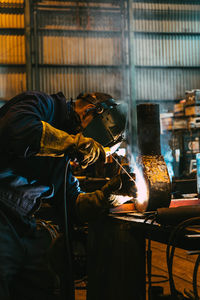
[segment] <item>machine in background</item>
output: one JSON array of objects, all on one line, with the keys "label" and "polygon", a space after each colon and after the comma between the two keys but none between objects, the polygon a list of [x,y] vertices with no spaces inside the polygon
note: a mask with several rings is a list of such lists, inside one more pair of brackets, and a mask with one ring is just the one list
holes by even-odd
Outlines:
[{"label": "machine in background", "polygon": [[172,180],[173,186],[173,192],[177,192],[180,194],[197,194],[197,177],[196,173],[197,167],[196,160],[196,156],[200,151],[200,90],[196,89],[195,90],[187,91],[185,93],[185,98],[174,105],[174,110],[173,112],[161,115],[162,138],[164,147],[168,146],[170,151],[168,153],[171,151],[170,163],[173,169]]}]

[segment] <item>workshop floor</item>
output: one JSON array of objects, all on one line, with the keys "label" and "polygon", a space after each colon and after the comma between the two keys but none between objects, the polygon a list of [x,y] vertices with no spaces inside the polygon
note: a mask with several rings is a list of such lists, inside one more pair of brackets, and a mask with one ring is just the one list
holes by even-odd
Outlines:
[{"label": "workshop floor", "polygon": [[[175,252],[173,267],[173,273],[176,289],[182,293],[186,292],[186,293],[190,292],[193,288],[192,284],[193,276],[193,271],[197,255],[190,255],[185,251],[181,249],[176,249]],[[168,277],[166,261],[166,245],[161,244],[156,242],[151,242],[152,256],[152,275],[153,273],[152,281],[156,281],[160,283],[152,284],[163,287],[165,296],[170,293],[169,284],[168,282],[159,282]],[[76,289],[75,300],[86,300],[86,290],[83,282],[82,284],[76,285]],[[199,273],[197,277],[198,287],[198,291],[200,294],[200,278]],[[148,300],[148,293],[146,299]],[[148,291],[148,284],[147,289]],[[124,300],[126,299],[121,299]]]},{"label": "workshop floor", "polygon": [[[188,295],[187,293],[191,294],[191,291],[193,291],[193,284],[192,286],[193,278],[193,272],[197,256],[198,255],[190,255],[187,251],[177,248],[175,251],[173,263],[173,277],[176,289],[183,294]],[[166,256],[166,245],[155,242],[153,242],[151,247],[152,251],[152,274],[165,276],[166,278],[168,275],[167,271]],[[170,290],[168,281],[164,283],[155,284],[164,287],[164,294],[169,294]],[[199,275],[200,271],[200,267],[197,276],[197,285],[198,293],[200,293],[200,277]],[[151,280],[158,281],[164,279],[162,278],[156,277]]]}]

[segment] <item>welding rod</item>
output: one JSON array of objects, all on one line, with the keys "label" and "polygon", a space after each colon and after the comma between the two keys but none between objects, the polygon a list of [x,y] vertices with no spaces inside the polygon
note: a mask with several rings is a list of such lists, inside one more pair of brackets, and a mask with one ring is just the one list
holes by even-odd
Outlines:
[{"label": "welding rod", "polygon": [[135,182],[135,181],[127,171],[118,161],[115,157],[111,154],[112,157],[115,161],[121,168],[131,180],[131,181]]}]

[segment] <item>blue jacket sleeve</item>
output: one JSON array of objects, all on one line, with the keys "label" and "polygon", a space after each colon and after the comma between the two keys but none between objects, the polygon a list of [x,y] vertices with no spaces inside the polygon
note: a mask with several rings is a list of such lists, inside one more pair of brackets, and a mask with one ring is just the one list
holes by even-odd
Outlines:
[{"label": "blue jacket sleeve", "polygon": [[4,113],[0,120],[0,146],[6,149],[12,154],[16,156],[26,156],[37,153],[39,149],[40,145],[40,141],[42,133],[42,121],[48,122],[52,122],[54,111],[54,106],[53,99],[49,96],[45,94],[41,93],[28,92],[20,95],[18,101],[14,98],[9,101],[8,109],[4,108]]}]

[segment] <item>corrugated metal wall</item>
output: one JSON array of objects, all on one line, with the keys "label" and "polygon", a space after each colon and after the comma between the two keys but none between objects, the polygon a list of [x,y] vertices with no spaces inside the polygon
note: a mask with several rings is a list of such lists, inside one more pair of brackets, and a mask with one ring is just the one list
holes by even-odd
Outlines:
[{"label": "corrugated metal wall", "polygon": [[183,99],[185,95],[185,90],[200,89],[200,1],[138,1],[133,1],[134,19],[134,44],[136,72],[135,71],[136,95],[136,100],[143,101],[154,100],[170,106],[170,101]]},{"label": "corrugated metal wall", "polygon": [[81,2],[71,3],[62,1],[61,5],[56,5],[53,9],[43,1],[39,5],[35,6],[35,43],[34,45],[37,50],[34,52],[39,54],[35,59],[37,61],[36,72],[40,77],[36,76],[34,84],[36,89],[41,89],[53,93],[61,89],[67,97],[75,97],[81,92],[97,90],[112,94],[115,98],[121,98],[124,91],[128,86],[124,88],[123,83],[124,74],[122,50],[122,26],[121,9],[118,4]]},{"label": "corrugated metal wall", "polygon": [[[126,1],[115,1],[95,0],[93,1],[33,1],[32,20],[32,38],[33,88],[39,89],[49,93],[56,92],[61,89],[67,97],[75,97],[82,91],[88,91],[101,90],[108,93],[119,99],[129,98],[128,56],[127,27],[123,18],[127,20]],[[134,80],[137,102],[158,101],[167,107],[175,101],[184,98],[185,90],[200,88],[200,3],[196,0],[185,0],[179,1],[165,0],[133,0],[133,48],[135,67],[135,76]],[[6,0],[0,2],[0,98],[6,99],[26,89],[24,17],[24,0]]]},{"label": "corrugated metal wall", "polygon": [[0,1],[0,99],[8,99],[14,95],[26,89],[25,61],[24,29],[24,19],[23,0],[15,0],[11,1]]}]

